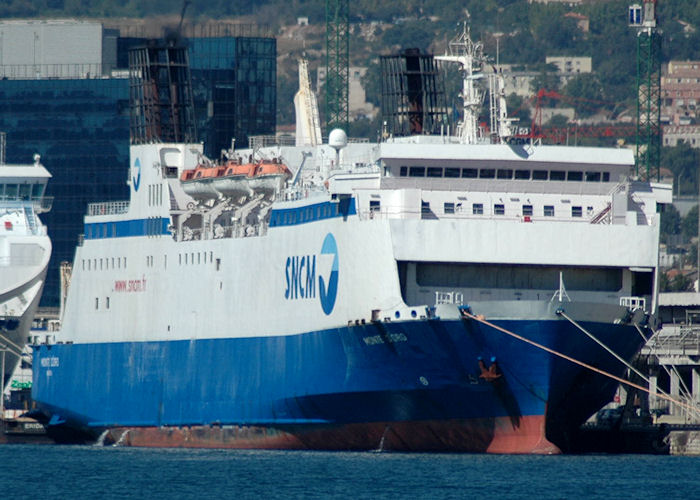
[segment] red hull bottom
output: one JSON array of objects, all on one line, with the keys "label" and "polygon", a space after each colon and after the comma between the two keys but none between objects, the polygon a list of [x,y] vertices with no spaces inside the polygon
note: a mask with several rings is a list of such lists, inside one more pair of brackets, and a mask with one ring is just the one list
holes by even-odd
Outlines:
[{"label": "red hull bottom", "polygon": [[516,425],[509,417],[484,419],[442,421],[374,423],[334,425],[261,427],[253,426],[130,427],[119,427],[110,429],[104,441],[126,446],[143,447],[261,449],[330,450],[434,451],[469,452],[505,454],[557,454],[561,451],[545,437],[545,416],[529,416],[520,418]]}]

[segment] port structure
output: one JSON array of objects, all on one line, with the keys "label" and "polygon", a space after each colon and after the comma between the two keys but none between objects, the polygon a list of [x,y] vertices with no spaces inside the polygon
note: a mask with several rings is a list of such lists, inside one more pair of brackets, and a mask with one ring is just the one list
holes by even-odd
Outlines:
[{"label": "port structure", "polygon": [[349,126],[349,0],[326,0],[326,69],[325,92],[325,112],[326,134],[336,128],[343,129],[347,134]]},{"label": "port structure", "polygon": [[660,84],[661,68],[661,35],[657,28],[656,13],[656,0],[644,0],[643,5],[636,4],[629,6],[629,23],[631,27],[637,30],[637,122],[636,145],[636,174],[650,180],[654,175],[659,182],[660,178],[661,135],[660,116],[660,102],[661,88]]}]

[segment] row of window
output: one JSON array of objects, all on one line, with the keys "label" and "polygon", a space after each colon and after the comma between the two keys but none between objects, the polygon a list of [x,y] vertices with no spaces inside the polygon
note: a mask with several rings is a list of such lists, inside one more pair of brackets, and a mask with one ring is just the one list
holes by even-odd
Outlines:
[{"label": "row of window", "polygon": [[45,183],[31,183],[20,184],[0,184],[0,199],[6,199],[10,200],[19,199],[25,200],[38,199],[42,197],[45,186]]},{"label": "row of window", "polygon": [[[127,269],[127,257],[110,257],[104,258],[82,259],[81,265],[83,271],[118,269]],[[182,253],[178,254],[179,261],[179,265],[204,264],[216,262],[217,271],[220,266],[220,259],[214,260],[213,253],[211,250],[210,252],[196,252]],[[154,267],[154,257],[150,255],[146,257],[146,267]],[[167,255],[164,255],[164,268],[167,269]]]},{"label": "row of window", "polygon": [[[465,213],[465,207],[462,203],[448,202],[444,202],[443,207],[443,213],[447,215],[461,213]],[[471,215],[484,215],[484,203],[472,203]],[[524,203],[521,207],[522,216],[531,216],[535,215],[533,205]],[[555,209],[554,205],[544,205],[542,215],[546,217],[555,217]],[[505,215],[505,204],[498,203],[493,205],[493,215]],[[583,216],[583,206],[571,206],[571,216],[575,218]],[[379,212],[381,208],[380,200],[370,200],[369,205],[370,212]],[[430,203],[426,201],[421,201],[421,214],[428,214],[431,212]],[[586,211],[592,212],[593,206],[588,206]]]},{"label": "row of window", "polygon": [[[463,212],[464,209],[461,203],[445,202],[443,208],[445,214],[454,214],[459,212]],[[534,216],[535,214],[533,205],[524,203],[521,207],[521,215],[524,217]],[[554,205],[544,205],[542,208],[542,215],[545,217],[555,217],[555,209]],[[484,215],[484,203],[472,203],[472,215]],[[583,206],[571,206],[571,217],[579,218],[583,216]],[[493,205],[493,215],[505,215],[505,204],[498,203]],[[429,204],[424,201],[422,210],[424,213],[429,211]],[[588,206],[586,210],[592,211],[593,207]]]},{"label": "row of window", "polygon": [[345,198],[332,202],[326,202],[304,207],[288,209],[277,209],[272,211],[270,218],[270,227],[298,224],[335,217],[352,215],[356,214],[355,200],[352,198]]},{"label": "row of window", "polygon": [[110,258],[104,258],[82,259],[82,270],[84,271],[118,269],[127,269],[127,257],[112,257]]},{"label": "row of window", "polygon": [[148,206],[161,206],[163,197],[163,184],[148,184]]},{"label": "row of window", "polygon": [[516,180],[525,180],[593,182],[610,182],[610,172],[586,171],[536,170],[522,169],[467,168],[448,167],[400,166],[400,177],[458,178]]},{"label": "row of window", "polygon": [[[218,271],[220,268],[220,259],[218,258],[214,260],[213,253],[212,251],[208,252],[187,252],[178,254],[179,265],[194,265],[212,263],[216,262],[216,270]],[[167,256],[165,256],[165,263],[167,268]]]}]

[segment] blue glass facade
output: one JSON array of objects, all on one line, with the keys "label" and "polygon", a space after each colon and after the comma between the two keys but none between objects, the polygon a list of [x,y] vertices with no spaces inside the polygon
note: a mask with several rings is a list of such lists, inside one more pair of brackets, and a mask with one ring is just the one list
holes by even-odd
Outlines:
[{"label": "blue glass facade", "polygon": [[250,135],[274,134],[276,114],[276,40],[272,38],[252,38],[215,37],[211,38],[198,38],[190,40],[189,52],[197,127],[199,139],[205,143],[205,154],[216,158],[222,149],[228,149],[234,136],[239,146],[246,146]]},{"label": "blue glass facade", "polygon": [[59,266],[61,261],[72,261],[87,203],[95,201],[125,199],[129,194],[125,183],[128,164],[128,132],[129,128],[128,83],[126,79],[58,79],[17,80],[0,80],[0,129],[7,132],[7,163],[30,163],[34,152],[42,155],[42,162],[52,174],[46,194],[54,197],[53,210],[41,216],[52,240],[53,250],[42,301],[45,306],[58,306],[60,293]]},{"label": "blue glass facade", "polygon": [[[35,152],[42,156],[42,162],[53,175],[46,193],[54,198],[52,211],[42,216],[54,244],[42,302],[42,306],[58,306],[60,293],[59,266],[61,261],[72,262],[75,247],[83,227],[83,218],[88,203],[128,198],[126,182],[129,159],[129,84],[127,78],[91,78],[85,79],[0,79],[0,130],[7,132],[7,163],[30,163]],[[234,136],[238,146],[246,146],[250,135],[275,134],[276,76],[276,40],[272,38],[214,37],[190,39],[189,52],[198,136],[204,143],[207,156],[218,157],[221,150],[229,147]],[[128,47],[145,43],[142,38],[121,38],[117,44],[117,66],[126,69]]]}]

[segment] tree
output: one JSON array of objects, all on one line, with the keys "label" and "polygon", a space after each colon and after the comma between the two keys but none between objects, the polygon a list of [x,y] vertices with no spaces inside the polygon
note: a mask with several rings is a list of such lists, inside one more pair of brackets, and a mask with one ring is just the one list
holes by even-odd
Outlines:
[{"label": "tree", "polygon": [[[539,73],[534,77],[530,83],[530,87],[533,95],[536,95],[540,89],[558,92],[560,88],[561,82],[557,67],[552,64],[541,64],[538,69]],[[555,99],[544,97],[541,102],[541,107],[555,107],[557,103]]]},{"label": "tree", "polygon": [[432,23],[424,21],[410,21],[396,25],[384,32],[382,37],[382,41],[385,45],[401,49],[412,48],[417,48],[422,51],[426,51],[434,39],[434,33]]},{"label": "tree", "polygon": [[566,95],[574,98],[570,103],[575,109],[577,117],[585,118],[593,115],[598,111],[601,106],[600,102],[603,97],[604,93],[603,87],[597,75],[590,73],[583,73],[575,76],[569,80],[563,90]]},{"label": "tree", "polygon": [[677,185],[677,194],[695,194],[698,192],[697,179],[697,171],[700,164],[700,152],[685,142],[679,142],[675,147],[662,147],[661,156],[661,164],[672,171]]},{"label": "tree", "polygon": [[670,236],[680,234],[681,228],[681,216],[677,209],[671,204],[665,205],[660,217],[660,225],[661,241],[667,244]]},{"label": "tree", "polygon": [[569,119],[565,116],[561,114],[555,114],[544,124],[548,127],[555,127],[559,128],[564,127],[569,123]]},{"label": "tree", "polygon": [[510,117],[519,119],[515,122],[515,126],[520,127],[529,127],[531,123],[531,116],[530,109],[527,102],[520,96],[514,93],[512,93],[506,97],[507,110]]},{"label": "tree", "polygon": [[681,225],[681,230],[683,235],[688,239],[698,236],[698,206],[696,205],[682,218]]},{"label": "tree", "polygon": [[378,107],[382,106],[381,105],[382,81],[381,68],[379,62],[376,58],[368,65],[367,70],[361,81],[363,87],[365,91],[366,101],[371,103]]}]

